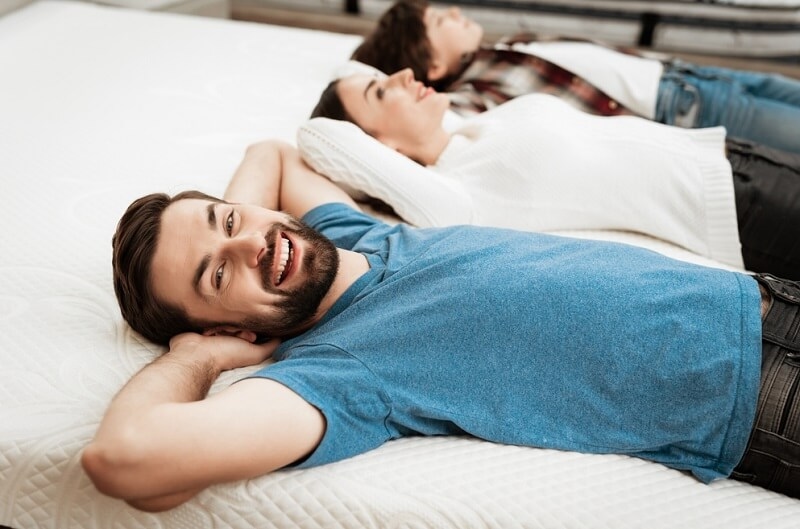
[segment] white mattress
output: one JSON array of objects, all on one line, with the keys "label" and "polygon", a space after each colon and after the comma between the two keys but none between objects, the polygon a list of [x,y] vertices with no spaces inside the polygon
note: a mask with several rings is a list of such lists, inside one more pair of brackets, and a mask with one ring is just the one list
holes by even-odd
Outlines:
[{"label": "white mattress", "polygon": [[[3,172],[0,332],[0,524],[18,529],[74,529],[151,528],[170,529],[330,527],[541,528],[796,528],[800,522],[800,502],[741,483],[723,480],[706,487],[685,474],[636,459],[619,456],[596,456],[494,445],[468,438],[404,439],[350,460],[309,470],[277,472],[262,478],[212,487],[178,509],[162,514],[145,514],[97,493],[79,466],[79,453],[93,434],[110,399],[131,375],[162,351],[136,337],[120,318],[111,286],[110,237],[118,218],[131,199],[155,190],[174,192],[193,186],[220,195],[248,143],[270,136],[293,141],[296,127],[305,119],[332,70],[358,45],[358,37],[288,29],[236,22],[133,11],[66,2],[41,2],[0,19],[0,168]],[[604,235],[653,246],[669,254],[689,256],[664,244],[624,234]],[[246,372],[227,373],[213,388],[215,392]]]}]

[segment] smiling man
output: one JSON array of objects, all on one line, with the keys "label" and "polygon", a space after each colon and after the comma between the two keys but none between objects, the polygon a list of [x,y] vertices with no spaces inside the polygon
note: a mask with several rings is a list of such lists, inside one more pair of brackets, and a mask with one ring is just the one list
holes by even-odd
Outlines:
[{"label": "smiling man", "polygon": [[[158,194],[137,199],[122,216],[113,241],[114,285],[123,315],[133,328],[155,342],[169,343],[169,351],[136,374],[112,401],[93,441],[84,450],[81,463],[99,490],[147,511],[174,508],[211,484],[254,477],[288,466],[303,468],[353,457],[399,437],[414,435],[471,435],[493,442],[594,453],[625,453],[689,471],[704,482],[732,476],[798,497],[798,429],[793,423],[776,428],[771,418],[793,416],[800,405],[796,385],[800,369],[791,359],[800,349],[800,286],[792,282],[696,266],[632,246],[473,226],[427,229],[388,225],[359,212],[345,193],[301,163],[295,150],[283,143],[266,142],[250,148],[221,201],[195,192],[170,197]],[[259,364],[271,356],[275,361],[207,399],[208,388],[223,370]],[[760,377],[771,382],[758,391]]]},{"label": "smiling man", "polygon": [[[162,230],[161,240],[153,257],[152,266],[153,289],[164,303],[182,308],[191,320],[199,322],[225,322],[272,336],[282,336],[298,332],[311,323],[336,277],[339,261],[337,250],[328,239],[286,215],[248,205],[233,205],[196,199],[178,200],[163,212],[162,223],[175,229]],[[247,302],[247,292],[259,292],[263,289],[263,300],[258,300],[271,309],[262,314]],[[194,270],[193,279],[186,282],[185,272]]]}]

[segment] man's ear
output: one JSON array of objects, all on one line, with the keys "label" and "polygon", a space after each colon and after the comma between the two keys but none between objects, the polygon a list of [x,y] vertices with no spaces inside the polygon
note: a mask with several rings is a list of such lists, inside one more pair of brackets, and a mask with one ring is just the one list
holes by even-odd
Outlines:
[{"label": "man's ear", "polygon": [[434,58],[431,61],[427,71],[427,76],[430,81],[437,81],[443,79],[447,75],[448,71],[447,65],[444,62]]},{"label": "man's ear", "polygon": [[225,325],[223,326],[218,326],[208,329],[202,333],[206,336],[233,336],[244,340],[250,343],[254,343],[257,338],[257,334],[249,330],[242,329],[234,326]]}]

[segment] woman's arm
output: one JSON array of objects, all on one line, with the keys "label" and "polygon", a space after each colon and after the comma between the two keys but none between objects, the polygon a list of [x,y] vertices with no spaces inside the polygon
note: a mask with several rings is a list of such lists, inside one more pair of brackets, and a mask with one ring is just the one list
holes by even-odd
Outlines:
[{"label": "woman's arm", "polygon": [[277,140],[267,140],[248,147],[244,158],[235,172],[223,196],[228,202],[255,204],[269,209],[285,211],[296,217],[301,217],[316,206],[331,202],[341,202],[356,207],[351,198],[327,179],[310,169],[300,158],[295,148],[288,144]]},{"label": "woman's arm", "polygon": [[352,123],[316,117],[301,127],[298,132],[298,145],[302,156],[315,170],[336,182],[361,191],[390,205],[402,219],[418,226],[439,226],[470,223],[472,219],[473,207],[471,198],[459,183],[417,163],[384,145],[364,132]]}]

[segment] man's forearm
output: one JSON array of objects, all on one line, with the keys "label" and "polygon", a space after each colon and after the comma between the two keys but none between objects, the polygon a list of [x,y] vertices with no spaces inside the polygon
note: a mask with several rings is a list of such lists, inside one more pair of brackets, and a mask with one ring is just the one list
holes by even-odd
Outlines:
[{"label": "man's forearm", "polygon": [[148,410],[160,404],[180,402],[190,402],[203,399],[221,371],[215,366],[212,357],[181,350],[166,353],[144,368],[132,378],[114,398],[98,430],[96,440],[107,434],[118,431],[118,427],[135,420]]},{"label": "man's forearm", "polygon": [[[105,494],[125,500],[133,506],[146,510],[163,510],[181,503],[212,483],[250,477],[250,472],[265,472],[286,464],[293,458],[259,466],[242,464],[232,471],[237,456],[228,451],[241,438],[230,419],[243,409],[242,402],[236,398],[205,398],[210,387],[222,371],[259,364],[270,356],[279,343],[277,339],[262,344],[250,343],[254,335],[202,335],[187,332],[170,340],[171,351],[147,366],[134,376],[112,401],[94,439],[84,450],[81,463],[96,487]],[[251,464],[256,458],[248,451],[246,461]],[[239,395],[241,391],[228,389],[228,394]],[[252,425],[243,423],[242,428],[246,430]]]},{"label": "man's forearm", "polygon": [[112,401],[92,443],[84,451],[81,463],[99,490],[112,496],[130,498],[148,494],[146,465],[154,462],[147,452],[155,440],[169,439],[171,425],[155,418],[154,413],[163,405],[202,400],[220,373],[211,356],[184,349],[165,354],[144,368],[129,381]]}]

